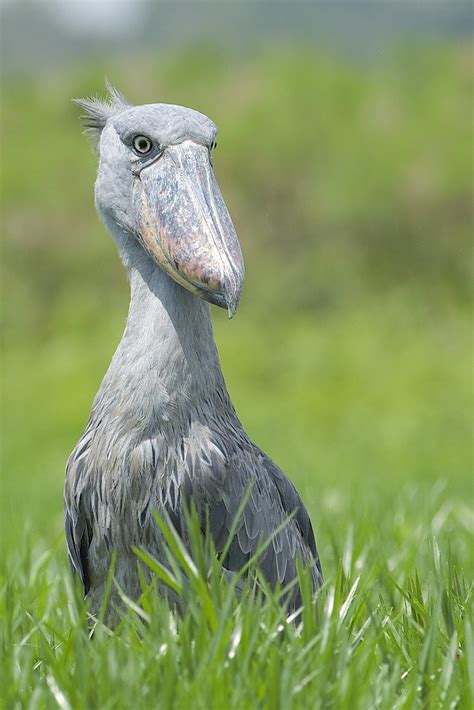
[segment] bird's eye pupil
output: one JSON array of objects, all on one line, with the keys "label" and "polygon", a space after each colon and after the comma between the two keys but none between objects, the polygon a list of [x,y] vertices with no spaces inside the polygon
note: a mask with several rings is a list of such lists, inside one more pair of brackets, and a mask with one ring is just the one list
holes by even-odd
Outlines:
[{"label": "bird's eye pupil", "polygon": [[151,140],[144,136],[136,136],[133,141],[133,146],[136,151],[143,154],[150,152],[152,145]]}]

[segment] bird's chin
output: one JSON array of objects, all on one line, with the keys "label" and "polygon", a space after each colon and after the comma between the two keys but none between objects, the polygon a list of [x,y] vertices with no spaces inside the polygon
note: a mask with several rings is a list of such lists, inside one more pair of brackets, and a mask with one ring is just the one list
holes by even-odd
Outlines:
[{"label": "bird's chin", "polygon": [[238,299],[233,298],[231,290],[224,292],[214,291],[210,289],[206,288],[201,285],[191,284],[184,287],[202,299],[221,308],[226,309],[230,319],[234,316],[238,307],[239,303]]}]

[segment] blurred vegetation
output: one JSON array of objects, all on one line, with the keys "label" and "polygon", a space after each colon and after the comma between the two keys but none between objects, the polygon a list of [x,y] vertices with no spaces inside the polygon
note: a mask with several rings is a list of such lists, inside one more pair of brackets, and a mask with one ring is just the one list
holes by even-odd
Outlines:
[{"label": "blurred vegetation", "polygon": [[216,334],[228,383],[240,414],[254,438],[276,458],[314,503],[349,480],[356,488],[373,478],[395,488],[403,481],[429,482],[443,477],[461,494],[466,491],[471,464],[469,404],[472,398],[470,308],[471,154],[470,95],[472,60],[466,48],[433,48],[404,52],[383,68],[351,65],[305,50],[267,51],[247,63],[231,61],[212,47],[199,47],[172,58],[139,57],[132,63],[99,66],[96,62],[66,74],[47,75],[4,83],[3,159],[4,243],[5,432],[4,532],[8,535],[27,520],[42,531],[60,530],[63,464],[83,425],[91,401],[123,328],[128,299],[126,279],[113,245],[96,218],[93,204],[94,156],[78,129],[77,112],[69,97],[101,92],[106,72],[134,102],[167,101],[193,106],[213,117],[221,130],[214,166],[243,245],[247,269],[246,289],[238,317],[231,323],[215,308]]}]

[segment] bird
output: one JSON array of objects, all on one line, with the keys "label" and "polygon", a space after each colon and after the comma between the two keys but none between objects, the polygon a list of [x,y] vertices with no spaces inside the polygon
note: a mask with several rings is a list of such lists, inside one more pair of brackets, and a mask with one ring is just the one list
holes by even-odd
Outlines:
[{"label": "bird", "polygon": [[239,419],[227,391],[213,335],[209,303],[227,310],[231,319],[239,304],[244,277],[244,262],[237,234],[214,174],[213,160],[217,131],[214,121],[194,109],[163,103],[133,105],[107,81],[107,98],[73,99],[84,113],[81,118],[99,156],[94,199],[99,216],[114,240],[130,284],[130,304],[124,332],[94,400],[84,432],[67,461],[64,494],[65,535],[70,566],[79,577],[92,614],[97,614],[103,602],[112,558],[116,585],[127,597],[138,599],[142,591],[135,548],[144,549],[164,563],[163,538],[154,515],[164,516],[184,539],[188,506],[194,505],[203,535],[208,531],[217,556],[228,550],[221,562],[223,573],[233,576],[259,551],[257,569],[272,589],[288,587],[287,608],[296,610],[302,602],[298,582],[298,560],[309,569],[314,593],[322,586],[323,577],[311,520],[298,492],[279,467],[249,438]]}]

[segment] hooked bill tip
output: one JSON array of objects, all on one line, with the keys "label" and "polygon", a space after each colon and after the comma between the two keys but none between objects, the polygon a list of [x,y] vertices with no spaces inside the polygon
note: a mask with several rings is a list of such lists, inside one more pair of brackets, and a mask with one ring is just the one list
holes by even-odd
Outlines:
[{"label": "hooked bill tip", "polygon": [[231,319],[233,318],[237,310],[238,305],[238,301],[232,301],[228,303],[227,311],[228,309],[228,318]]}]

